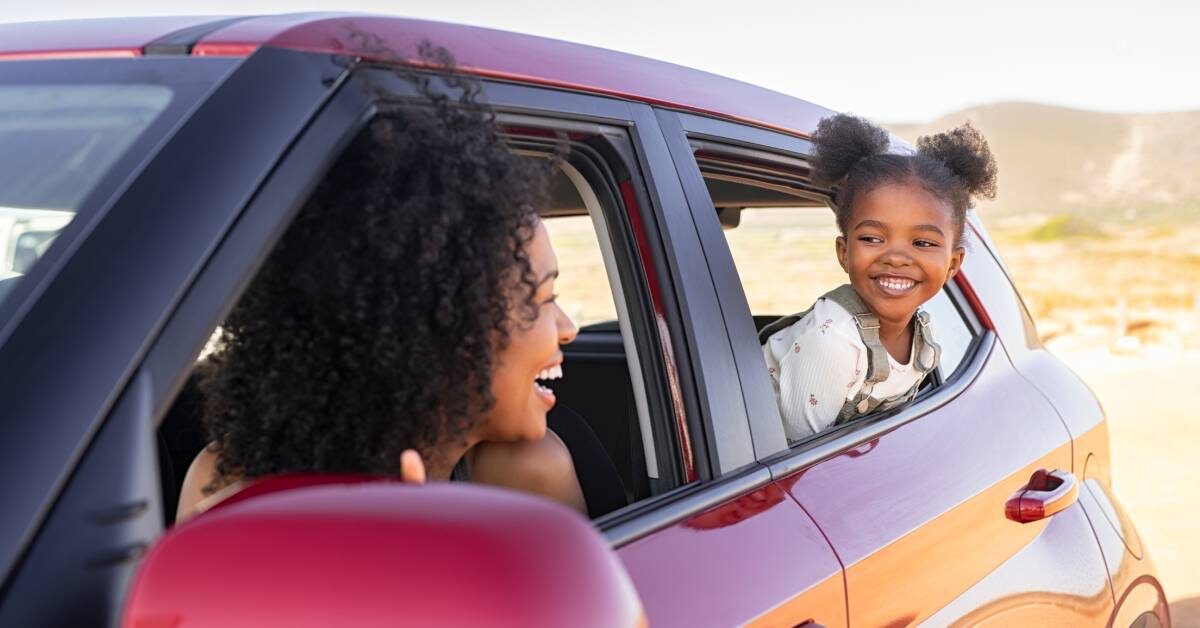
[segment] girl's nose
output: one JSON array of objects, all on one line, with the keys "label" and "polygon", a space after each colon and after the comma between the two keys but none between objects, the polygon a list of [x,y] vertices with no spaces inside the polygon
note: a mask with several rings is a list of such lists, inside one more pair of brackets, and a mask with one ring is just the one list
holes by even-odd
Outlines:
[{"label": "girl's nose", "polygon": [[573,341],[577,335],[578,331],[575,325],[568,315],[561,308],[556,305],[557,311],[556,321],[558,332],[559,344],[567,344]]},{"label": "girl's nose", "polygon": [[881,260],[885,264],[893,266],[906,266],[912,264],[912,257],[900,247],[896,246],[892,246],[882,255]]}]

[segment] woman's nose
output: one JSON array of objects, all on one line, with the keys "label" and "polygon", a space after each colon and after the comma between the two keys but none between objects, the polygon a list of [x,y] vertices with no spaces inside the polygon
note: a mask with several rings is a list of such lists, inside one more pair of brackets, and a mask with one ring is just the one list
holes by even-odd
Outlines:
[{"label": "woman's nose", "polygon": [[567,344],[571,342],[576,338],[578,331],[575,325],[568,315],[563,311],[561,307],[557,307],[558,313],[556,321],[558,330],[559,344]]}]

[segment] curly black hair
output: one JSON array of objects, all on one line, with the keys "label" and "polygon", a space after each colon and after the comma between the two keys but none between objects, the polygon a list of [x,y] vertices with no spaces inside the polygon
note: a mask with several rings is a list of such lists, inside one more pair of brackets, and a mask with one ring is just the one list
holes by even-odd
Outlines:
[{"label": "curly black hair", "polygon": [[523,247],[537,228],[537,210],[546,204],[547,164],[514,155],[498,136],[491,113],[476,101],[478,83],[445,69],[433,75],[413,72],[408,77],[423,97],[393,100],[348,147],[289,227],[221,328],[212,367],[201,385],[205,396],[204,422],[218,457],[216,479],[205,490],[211,491],[234,480],[288,472],[396,474],[402,450],[415,447],[427,460],[436,459],[444,442],[465,438],[494,402],[489,388],[496,355],[507,345],[513,324],[533,315],[536,283]]},{"label": "curly black hair", "polygon": [[995,198],[997,168],[985,138],[969,123],[947,132],[918,138],[916,154],[888,154],[889,136],[885,130],[860,117],[842,113],[821,119],[812,138],[815,150],[813,172],[816,182],[833,188],[835,211],[839,228],[844,235],[847,231],[855,198],[865,192],[890,183],[915,182],[951,207],[957,244],[962,242],[966,215],[972,196]]}]

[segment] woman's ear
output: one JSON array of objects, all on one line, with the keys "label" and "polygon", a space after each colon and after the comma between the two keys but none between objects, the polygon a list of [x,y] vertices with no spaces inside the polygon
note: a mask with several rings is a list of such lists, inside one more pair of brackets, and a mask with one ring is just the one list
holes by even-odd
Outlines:
[{"label": "woman's ear", "polygon": [[419,484],[424,484],[426,481],[426,473],[425,466],[419,453],[413,449],[405,449],[400,456],[400,472],[401,480],[406,483]]},{"label": "woman's ear", "polygon": [[836,254],[840,265],[844,272],[849,273],[847,259],[846,260],[847,248],[847,242],[844,235],[838,235],[835,241]]}]

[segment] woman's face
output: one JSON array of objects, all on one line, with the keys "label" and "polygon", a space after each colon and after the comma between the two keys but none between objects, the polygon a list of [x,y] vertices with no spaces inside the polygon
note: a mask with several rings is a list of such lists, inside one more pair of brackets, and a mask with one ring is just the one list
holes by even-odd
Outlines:
[{"label": "woman's face", "polygon": [[555,283],[558,273],[557,260],[544,224],[539,220],[532,239],[525,245],[531,269],[538,283],[534,296],[536,319],[528,320],[528,310],[524,306],[525,286],[513,286],[510,342],[496,357],[491,388],[495,403],[484,423],[481,440],[499,441],[536,440],[545,435],[547,413],[555,403],[555,394],[538,382],[561,378],[563,357],[560,345],[571,342],[577,334],[576,327],[555,301]]},{"label": "woman's face", "polygon": [[919,186],[907,184],[888,184],[856,198],[846,235],[837,238],[837,253],[843,269],[848,273],[852,286],[868,306],[884,321],[894,324],[906,324],[919,306],[933,297],[958,270],[965,252],[957,241],[950,206]]}]

